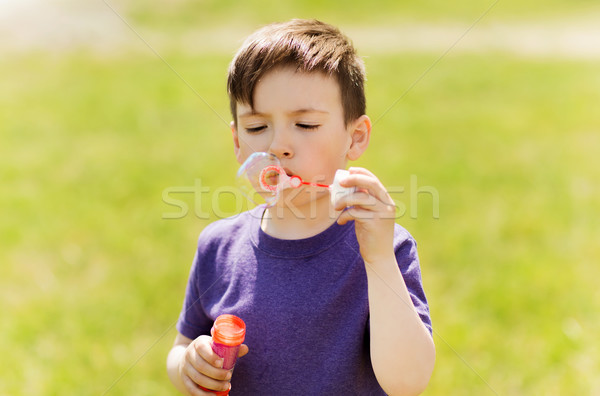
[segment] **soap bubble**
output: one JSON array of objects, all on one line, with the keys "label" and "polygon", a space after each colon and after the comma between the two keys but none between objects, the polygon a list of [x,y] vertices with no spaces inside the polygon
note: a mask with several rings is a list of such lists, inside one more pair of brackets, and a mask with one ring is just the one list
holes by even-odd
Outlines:
[{"label": "soap bubble", "polygon": [[281,191],[284,187],[284,181],[288,179],[278,159],[275,155],[263,152],[255,152],[244,162],[238,171],[236,179],[236,183],[241,192],[251,201],[258,205],[265,204],[268,206],[274,205],[278,199]]}]

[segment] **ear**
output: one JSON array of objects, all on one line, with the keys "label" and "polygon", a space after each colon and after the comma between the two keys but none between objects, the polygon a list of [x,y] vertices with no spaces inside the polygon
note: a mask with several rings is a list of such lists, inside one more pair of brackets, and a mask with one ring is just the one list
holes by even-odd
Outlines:
[{"label": "ear", "polygon": [[234,153],[238,162],[241,164],[244,161],[241,161],[241,152],[239,138],[237,129],[236,125],[234,121],[231,121],[230,126],[231,129],[234,146]]},{"label": "ear", "polygon": [[364,152],[367,148],[370,140],[371,126],[370,118],[366,115],[362,115],[351,123],[349,130],[351,137],[351,143],[347,153],[347,158],[350,160],[357,160]]}]

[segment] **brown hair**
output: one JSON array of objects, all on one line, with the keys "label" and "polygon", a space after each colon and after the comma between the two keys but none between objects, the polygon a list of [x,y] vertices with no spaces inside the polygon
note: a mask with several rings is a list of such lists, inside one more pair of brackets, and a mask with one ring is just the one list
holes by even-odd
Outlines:
[{"label": "brown hair", "polygon": [[288,22],[271,24],[258,30],[249,36],[237,53],[229,66],[227,87],[233,120],[237,124],[236,103],[242,103],[254,108],[253,97],[256,84],[265,73],[279,66],[295,66],[297,71],[306,72],[321,71],[336,78],[340,88],[345,124],[365,114],[366,104],[364,89],[365,72],[363,60],[358,56],[350,40],[335,27],[317,20],[294,19]]}]

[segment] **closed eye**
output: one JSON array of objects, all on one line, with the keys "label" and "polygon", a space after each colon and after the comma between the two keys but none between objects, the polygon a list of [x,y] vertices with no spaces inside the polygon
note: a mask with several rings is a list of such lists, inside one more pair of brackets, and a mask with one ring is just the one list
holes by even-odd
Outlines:
[{"label": "closed eye", "polygon": [[308,130],[312,130],[316,129],[321,125],[317,124],[311,124],[297,123],[296,126],[298,126],[300,128]]},{"label": "closed eye", "polygon": [[245,128],[245,130],[249,133],[254,133],[259,132],[266,128],[266,126],[264,125],[260,126],[248,128]]}]

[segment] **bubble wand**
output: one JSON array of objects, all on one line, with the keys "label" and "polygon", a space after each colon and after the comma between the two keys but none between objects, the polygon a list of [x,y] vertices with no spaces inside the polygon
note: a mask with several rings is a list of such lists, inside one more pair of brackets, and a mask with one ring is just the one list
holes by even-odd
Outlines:
[{"label": "bubble wand", "polygon": [[[308,185],[316,187],[330,188],[330,185],[303,181],[298,175],[288,176],[284,169],[276,165],[269,165],[261,170],[259,177],[260,186],[266,190],[271,191],[275,191],[278,189],[284,189],[289,187],[293,188],[297,188],[303,185]],[[276,179],[276,183],[271,182]]]},{"label": "bubble wand", "polygon": [[256,152],[249,157],[240,168],[237,175],[237,180],[238,186],[245,195],[254,202],[259,204],[256,199],[256,194],[263,199],[268,206],[272,206],[277,200],[281,191],[290,188],[298,188],[305,185],[327,189],[331,195],[331,203],[335,206],[335,201],[341,197],[356,191],[356,187],[342,187],[339,182],[350,173],[347,170],[337,169],[332,185],[318,183],[314,183],[305,181],[298,175],[289,176],[283,168],[275,155],[263,152]]}]

